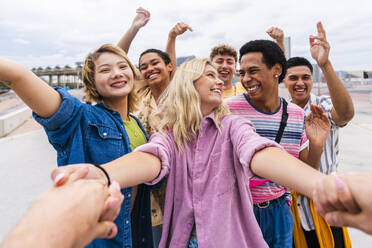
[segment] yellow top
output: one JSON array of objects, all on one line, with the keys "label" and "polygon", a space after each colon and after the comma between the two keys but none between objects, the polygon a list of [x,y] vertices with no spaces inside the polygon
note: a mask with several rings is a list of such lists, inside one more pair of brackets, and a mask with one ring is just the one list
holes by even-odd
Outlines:
[{"label": "yellow top", "polygon": [[[319,242],[320,248],[334,247],[334,241],[332,232],[329,226],[323,218],[316,213],[313,201],[309,198],[310,207],[315,227],[316,234]],[[291,190],[292,199],[292,203],[291,208],[294,218],[295,222],[293,229],[294,247],[299,248],[308,248],[304,234],[301,226],[299,214],[297,206],[297,197],[298,193]],[[344,240],[344,248],[350,248],[352,247],[350,238],[346,227],[342,227],[343,234]]]},{"label": "yellow top", "polygon": [[222,98],[226,98],[238,95],[246,92],[245,88],[242,86],[241,82],[237,82],[232,88],[225,90],[222,93]]},{"label": "yellow top", "polygon": [[130,141],[130,145],[132,150],[141,145],[146,143],[146,137],[137,122],[134,118],[130,117],[130,120],[126,121],[124,120],[123,122]]}]

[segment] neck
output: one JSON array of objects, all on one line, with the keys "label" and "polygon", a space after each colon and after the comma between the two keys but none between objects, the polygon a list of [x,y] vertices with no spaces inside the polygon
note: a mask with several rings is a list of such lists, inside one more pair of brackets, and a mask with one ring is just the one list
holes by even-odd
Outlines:
[{"label": "neck", "polygon": [[263,112],[269,112],[271,113],[277,110],[280,105],[280,100],[279,96],[276,96],[276,97],[269,100],[259,101],[251,99],[250,100],[251,103],[257,108]]},{"label": "neck", "polygon": [[123,97],[125,98],[117,99],[104,99],[103,101],[105,105],[113,110],[117,111],[120,115],[123,120],[129,120],[128,103],[128,96]]},{"label": "neck", "polygon": [[224,90],[227,90],[232,88],[232,80],[231,80],[227,82],[224,82]]},{"label": "neck", "polygon": [[164,91],[167,87],[169,83],[170,82],[165,82],[167,83],[163,83],[156,85],[151,85],[149,86],[151,90],[151,94],[152,94],[156,102],[158,102],[158,100],[160,96]]},{"label": "neck", "polygon": [[302,101],[297,101],[294,99],[292,99],[292,102],[302,108],[304,108],[308,102],[310,97],[310,95],[306,100]]}]

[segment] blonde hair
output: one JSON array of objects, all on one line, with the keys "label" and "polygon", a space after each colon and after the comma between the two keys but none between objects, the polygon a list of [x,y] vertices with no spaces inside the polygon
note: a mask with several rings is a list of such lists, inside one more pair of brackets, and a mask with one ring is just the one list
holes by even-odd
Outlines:
[{"label": "blonde hair", "polygon": [[[201,110],[199,93],[197,91],[194,86],[194,82],[202,76],[206,65],[210,65],[213,66],[208,59],[194,59],[184,63],[177,70],[172,80],[159,99],[158,109],[150,118],[152,126],[158,131],[162,132],[168,130],[173,132],[175,142],[180,153],[182,152],[182,147],[188,145],[186,144],[198,136],[200,130],[203,117]],[[214,109],[215,117],[217,123],[220,127],[220,121],[222,117],[229,113],[228,106],[221,104]]]},{"label": "blonde hair", "polygon": [[139,72],[135,66],[131,62],[124,51],[120,48],[116,46],[109,44],[104,44],[93,52],[88,54],[84,62],[82,76],[82,81],[84,85],[83,89],[86,94],[87,101],[92,101],[99,102],[103,100],[102,96],[99,93],[96,88],[94,74],[95,76],[95,63],[102,53],[110,53],[115,54],[123,58],[127,62],[131,69],[133,73],[134,79],[134,86],[132,90],[128,96],[128,112],[134,112],[137,108],[138,97],[137,92],[137,86],[139,83],[141,76]]}]

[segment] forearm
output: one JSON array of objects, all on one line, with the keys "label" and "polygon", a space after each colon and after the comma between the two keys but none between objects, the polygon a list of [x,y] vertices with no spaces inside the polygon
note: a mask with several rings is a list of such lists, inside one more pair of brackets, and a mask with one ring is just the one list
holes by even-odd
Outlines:
[{"label": "forearm", "polygon": [[172,73],[173,76],[176,68],[177,63],[176,62],[176,50],[175,46],[176,42],[176,36],[169,34],[166,46],[166,50],[165,51],[169,56],[174,69]]},{"label": "forearm", "polygon": [[151,154],[142,152],[132,152],[122,157],[101,166],[107,171],[110,176],[111,180],[116,180],[120,184],[121,188],[131,187],[139,184],[151,181],[157,177],[160,171],[161,167],[161,163],[159,158]]},{"label": "forearm", "polygon": [[14,91],[25,103],[27,105],[40,116],[46,118],[52,116],[58,109],[61,103],[61,98],[58,92],[57,92],[51,87],[43,81],[27,68],[19,63],[6,59],[0,58],[0,81],[2,81]]},{"label": "forearm", "polygon": [[133,40],[138,32],[140,28],[136,27],[135,27],[132,25],[125,34],[120,40],[117,45],[118,46],[122,49],[127,53],[128,53],[130,46]]},{"label": "forearm", "polygon": [[333,106],[341,123],[341,124],[345,124],[353,118],[354,114],[354,106],[351,98],[343,83],[337,75],[333,68],[331,63],[328,59],[328,62],[324,66],[320,67],[324,75],[325,80],[327,83],[329,91]]},{"label": "forearm", "polygon": [[285,47],[284,43],[284,39],[280,40],[277,40],[276,42],[279,47],[280,47],[284,54],[285,57],[286,55]]},{"label": "forearm", "polygon": [[281,149],[272,147],[268,147],[256,153],[252,159],[251,164],[251,169],[253,173],[261,177],[265,178],[294,190],[309,197],[310,197],[317,181],[323,177],[324,175],[310,167]]},{"label": "forearm", "polygon": [[307,164],[314,168],[314,169],[318,170],[320,163],[321,156],[323,152],[323,147],[321,147],[314,145],[310,142],[309,145],[309,150],[307,156],[307,158],[303,161]]}]

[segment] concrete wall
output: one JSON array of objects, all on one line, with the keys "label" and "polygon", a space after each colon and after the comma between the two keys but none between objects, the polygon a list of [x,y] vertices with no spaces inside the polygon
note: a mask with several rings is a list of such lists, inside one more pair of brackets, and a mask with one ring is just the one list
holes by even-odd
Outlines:
[{"label": "concrete wall", "polygon": [[9,133],[26,121],[27,119],[31,117],[32,113],[31,109],[26,106],[11,112],[4,115],[0,116],[0,137],[1,137]]}]

